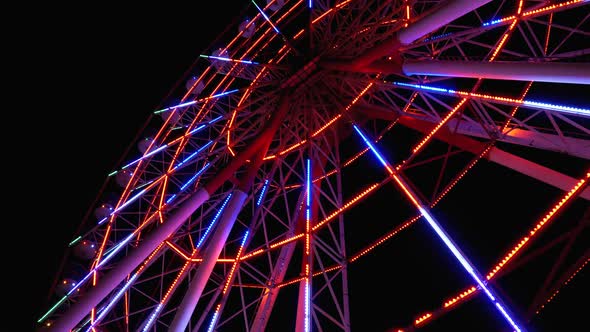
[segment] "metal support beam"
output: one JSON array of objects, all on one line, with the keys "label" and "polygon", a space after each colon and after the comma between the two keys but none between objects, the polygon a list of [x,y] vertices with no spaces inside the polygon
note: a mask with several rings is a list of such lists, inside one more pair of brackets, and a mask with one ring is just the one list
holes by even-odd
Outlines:
[{"label": "metal support beam", "polygon": [[209,198],[209,194],[205,189],[201,189],[196,192],[179,207],[165,222],[158,226],[155,230],[144,237],[137,248],[133,249],[118,263],[116,267],[107,273],[104,277],[100,278],[97,285],[89,290],[60,317],[57,319],[51,329],[51,331],[67,332],[74,328],[84,317],[122,281],[152,252],[167,238],[187,220],[196,209]]},{"label": "metal support beam", "polygon": [[407,27],[399,32],[397,37],[401,43],[401,44],[406,45],[428,34],[464,15],[490,2],[492,0],[452,0],[443,2],[442,4],[435,7],[424,15],[413,22]]},{"label": "metal support beam", "polygon": [[279,293],[279,289],[274,285],[283,280],[292,257],[296,246],[296,242],[291,242],[281,247],[277,263],[272,272],[270,280],[271,283],[262,296],[260,303],[257,308],[256,314],[250,331],[264,331],[268,322],[273,307]]},{"label": "metal support beam", "polygon": [[230,200],[221,217],[218,225],[208,245],[204,251],[203,260],[199,266],[183,299],[169,328],[169,331],[179,332],[183,332],[190,321],[192,314],[207,283],[226,242],[231,230],[244,202],[248,195],[240,190],[235,190]]},{"label": "metal support beam", "polygon": [[450,0],[436,6],[409,24],[409,26],[401,30],[390,38],[379,43],[379,45],[370,50],[351,61],[342,62],[336,61],[327,61],[320,64],[324,68],[340,70],[352,70],[357,71],[368,65],[377,59],[392,55],[395,52],[403,45],[407,45],[464,15],[490,2],[492,0]]},{"label": "metal support beam", "polygon": [[[555,152],[562,153],[585,159],[590,160],[590,140],[568,137],[560,137],[559,135],[522,129],[514,128],[498,137],[497,140],[502,142],[519,145]],[[482,126],[451,118],[448,122],[448,128],[456,128],[456,132],[463,135],[482,138],[489,139],[489,134]],[[556,145],[557,141],[561,145]]]},{"label": "metal support beam", "polygon": [[[568,191],[579,181],[569,176],[546,167],[507,152],[493,146],[487,156],[488,160],[509,168],[535,179],[543,182],[565,191]],[[448,143],[470,152],[477,153],[483,148],[483,143],[462,135],[451,133],[449,129],[445,127],[438,130],[434,137]],[[399,123],[407,127],[417,130],[426,134],[430,133],[435,124],[427,121],[405,116],[400,117]],[[586,188],[579,197],[590,201],[590,188]]]},{"label": "metal support beam", "polygon": [[427,60],[410,60],[404,62],[402,66],[403,73],[407,75],[418,75],[441,76],[490,79],[545,82],[558,83],[583,84],[590,84],[590,63],[560,63],[544,62],[540,63],[526,62],[497,62],[455,61]]},{"label": "metal support beam", "polygon": [[[526,314],[527,320],[531,319],[535,312],[550,295],[548,288],[553,281],[558,271],[571,249],[573,245],[579,237],[579,236],[586,227],[590,226],[590,208],[588,208],[578,225],[573,230],[568,240],[564,246],[550,271],[546,276],[542,286],[539,289],[528,309]],[[553,288],[559,288],[561,284],[555,283]]]}]

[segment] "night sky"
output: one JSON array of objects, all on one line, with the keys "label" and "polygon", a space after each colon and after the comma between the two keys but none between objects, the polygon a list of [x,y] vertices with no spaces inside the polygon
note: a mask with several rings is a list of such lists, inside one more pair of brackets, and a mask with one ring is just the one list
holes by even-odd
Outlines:
[{"label": "night sky", "polygon": [[[228,1],[206,1],[207,5],[193,8],[167,5],[150,6],[144,3],[136,7],[115,5],[81,5],[65,8],[48,7],[46,16],[41,8],[31,20],[39,27],[30,37],[32,44],[28,56],[32,58],[31,68],[43,83],[34,80],[32,99],[39,104],[33,126],[37,148],[43,157],[33,157],[35,167],[31,166],[32,184],[41,189],[31,221],[34,225],[33,243],[37,243],[39,249],[34,270],[34,281],[31,288],[31,321],[35,321],[48,305],[47,295],[66,247],[87,210],[94,200],[107,174],[111,172],[149,114],[161,105],[170,89],[179,79],[203,49],[207,49],[216,36],[234,19],[240,20],[238,8],[231,8]],[[556,326],[589,326],[581,320],[582,309],[577,307],[547,313],[548,318],[537,326],[537,331],[554,331]],[[490,178],[484,182],[492,188],[495,178],[530,184],[524,177],[488,164]],[[581,286],[588,283],[588,270],[578,277],[576,291],[564,291],[563,297],[570,303],[577,300],[583,305],[589,307],[587,295],[582,297]],[[503,208],[506,214],[518,208],[522,193],[506,193],[508,205],[489,207],[500,216],[499,210]],[[388,293],[391,303],[375,309],[375,316],[385,317],[396,301],[396,293]],[[437,245],[424,240],[415,255],[428,255]],[[398,265],[418,269],[423,268],[412,258],[402,258]],[[378,273],[365,281],[369,283],[388,283],[387,276]],[[372,264],[379,264],[379,255],[359,263],[359,270]],[[434,260],[436,270],[453,263],[440,257]],[[470,184],[455,195],[469,195]],[[532,198],[551,200],[537,192]],[[477,212],[460,208],[465,215]],[[352,271],[351,279],[355,281],[359,274]],[[584,209],[578,202],[576,213]],[[412,239],[406,239],[402,243],[412,243]],[[213,18],[212,22],[205,22],[205,18]],[[456,235],[468,237],[467,232]],[[428,232],[420,228],[415,232]],[[560,164],[556,156],[553,162]],[[402,244],[397,250],[405,250]],[[369,302],[371,297],[363,296]],[[374,204],[387,204],[378,201]]]}]

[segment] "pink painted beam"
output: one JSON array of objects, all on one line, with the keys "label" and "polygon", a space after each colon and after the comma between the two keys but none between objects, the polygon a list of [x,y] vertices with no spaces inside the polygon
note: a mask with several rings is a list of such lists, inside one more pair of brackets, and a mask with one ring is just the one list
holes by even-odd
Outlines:
[{"label": "pink painted beam", "polygon": [[544,62],[540,63],[530,62],[497,62],[455,61],[427,60],[412,60],[403,62],[402,69],[403,73],[407,75],[418,75],[441,76],[490,79],[560,83],[583,84],[590,84],[590,63],[558,63]]}]

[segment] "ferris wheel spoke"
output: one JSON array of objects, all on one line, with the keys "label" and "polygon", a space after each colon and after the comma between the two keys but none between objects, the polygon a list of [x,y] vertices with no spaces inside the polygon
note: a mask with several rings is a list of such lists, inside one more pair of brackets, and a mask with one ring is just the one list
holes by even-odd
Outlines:
[{"label": "ferris wheel spoke", "polygon": [[[256,159],[258,161],[249,166],[249,169],[241,183],[239,188],[234,190],[234,195],[228,204],[228,209],[223,213],[222,218],[211,240],[211,248],[207,248],[204,254],[204,261],[197,269],[196,275],[183,299],[175,316],[171,324],[172,329],[184,330],[190,322],[190,318],[197,303],[205,287],[207,281],[219,256],[231,229],[244,202],[247,197],[246,193],[251,186],[251,182],[270,144],[270,139],[276,130],[287,109],[288,98],[284,98],[273,120],[270,121],[268,134],[261,136],[260,143],[263,146],[251,145],[250,153],[255,153],[259,148],[261,149]],[[222,183],[215,180],[206,184],[205,188],[212,192]],[[230,175],[235,169],[228,167],[221,172],[218,179],[222,180],[225,177]],[[236,158],[234,165],[238,166],[244,162]],[[245,158],[249,158],[249,154],[244,154]]]},{"label": "ferris wheel spoke", "polygon": [[[497,147],[492,147],[487,157],[488,160],[526,175],[563,190],[567,190],[572,187],[576,180],[569,176],[558,172],[546,167],[505,151]],[[452,135],[448,129],[438,131],[435,137],[450,144],[457,146],[463,150],[476,153],[482,149],[483,144],[480,142],[461,135]],[[425,133],[430,131],[434,124],[414,118],[406,117],[400,118],[400,124]],[[590,199],[590,190],[580,195],[586,199]]]},{"label": "ferris wheel spoke", "polygon": [[578,107],[547,103],[533,100],[521,99],[499,96],[488,94],[463,91],[459,91],[452,89],[427,85],[416,84],[400,82],[393,82],[394,85],[416,91],[416,90],[425,91],[438,94],[475,99],[512,106],[518,106],[524,108],[538,109],[559,112],[566,114],[575,115],[585,117],[590,117],[590,110],[582,107]]},{"label": "ferris wheel spoke", "polygon": [[507,80],[532,81],[556,83],[590,84],[590,64],[586,63],[533,63],[511,62],[486,62],[427,60],[412,60],[403,63],[402,68],[403,73],[407,75],[421,75],[462,77]]},{"label": "ferris wheel spoke", "polygon": [[[574,199],[583,192],[590,180],[590,168],[585,176],[579,180],[562,196],[560,201],[550,210],[546,213],[542,219],[533,224],[534,226],[524,233],[527,234],[521,238],[507,254],[495,265],[493,269],[488,272],[486,279],[490,281],[501,275],[502,270],[507,266],[509,262],[513,261],[520,255],[530,246],[532,242],[538,238],[538,233],[554,220],[560,210],[566,206],[569,201]],[[471,298],[473,294],[477,293],[480,290],[475,286],[469,286],[466,290],[457,295],[451,297],[444,302],[443,308],[439,309],[439,312],[444,312],[454,309],[456,305],[463,301]],[[430,322],[435,317],[440,317],[440,313],[428,317]],[[423,322],[417,322],[416,325]]]},{"label": "ferris wheel spoke", "polygon": [[431,227],[445,244],[461,264],[466,271],[477,283],[481,289],[483,289],[491,303],[495,306],[509,324],[517,331],[521,331],[521,327],[507,310],[506,306],[498,295],[490,287],[486,286],[485,280],[481,277],[475,268],[460,250],[458,247],[442,228],[423,203],[421,203],[419,198],[400,176],[398,176],[394,170],[389,164],[373,146],[359,128],[355,124],[354,128],[368,146],[383,165],[387,171],[414,205],[420,211],[422,216],[426,219]]}]

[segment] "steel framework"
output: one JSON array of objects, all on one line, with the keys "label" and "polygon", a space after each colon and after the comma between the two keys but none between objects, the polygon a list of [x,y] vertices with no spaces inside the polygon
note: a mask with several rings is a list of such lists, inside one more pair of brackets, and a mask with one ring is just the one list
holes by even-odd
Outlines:
[{"label": "steel framework", "polygon": [[[119,188],[116,201],[98,201],[71,244],[65,260],[81,263],[84,271],[75,276],[67,263],[58,275],[55,288],[62,290],[39,320],[40,327],[55,331],[259,331],[268,330],[329,331],[372,330],[384,327],[374,322],[373,311],[389,319],[387,327],[407,331],[422,328],[460,308],[463,303],[486,308],[481,315],[503,329],[526,330],[558,293],[590,261],[590,250],[582,238],[589,222],[590,178],[590,98],[582,93],[590,85],[589,1],[381,0],[312,1],[276,0],[246,4],[250,18],[225,36],[223,49],[206,50],[194,67],[185,89],[176,91],[181,102],[154,112],[147,122],[158,134],[140,137],[138,152],[130,152],[122,166],[108,176],[103,188]],[[539,199],[534,211],[504,212],[500,220],[488,220],[483,210],[501,210],[512,205],[510,196]],[[430,254],[434,277],[420,277],[428,264],[417,264],[419,252]],[[526,179],[529,187],[512,186],[511,176]],[[488,181],[490,172],[502,174],[502,183]],[[408,278],[415,278],[412,292],[405,289]],[[388,310],[376,308],[375,301],[388,303]],[[537,197],[532,191],[544,191],[547,195]],[[526,270],[543,271],[532,277]],[[430,279],[434,285],[418,284]]]}]

